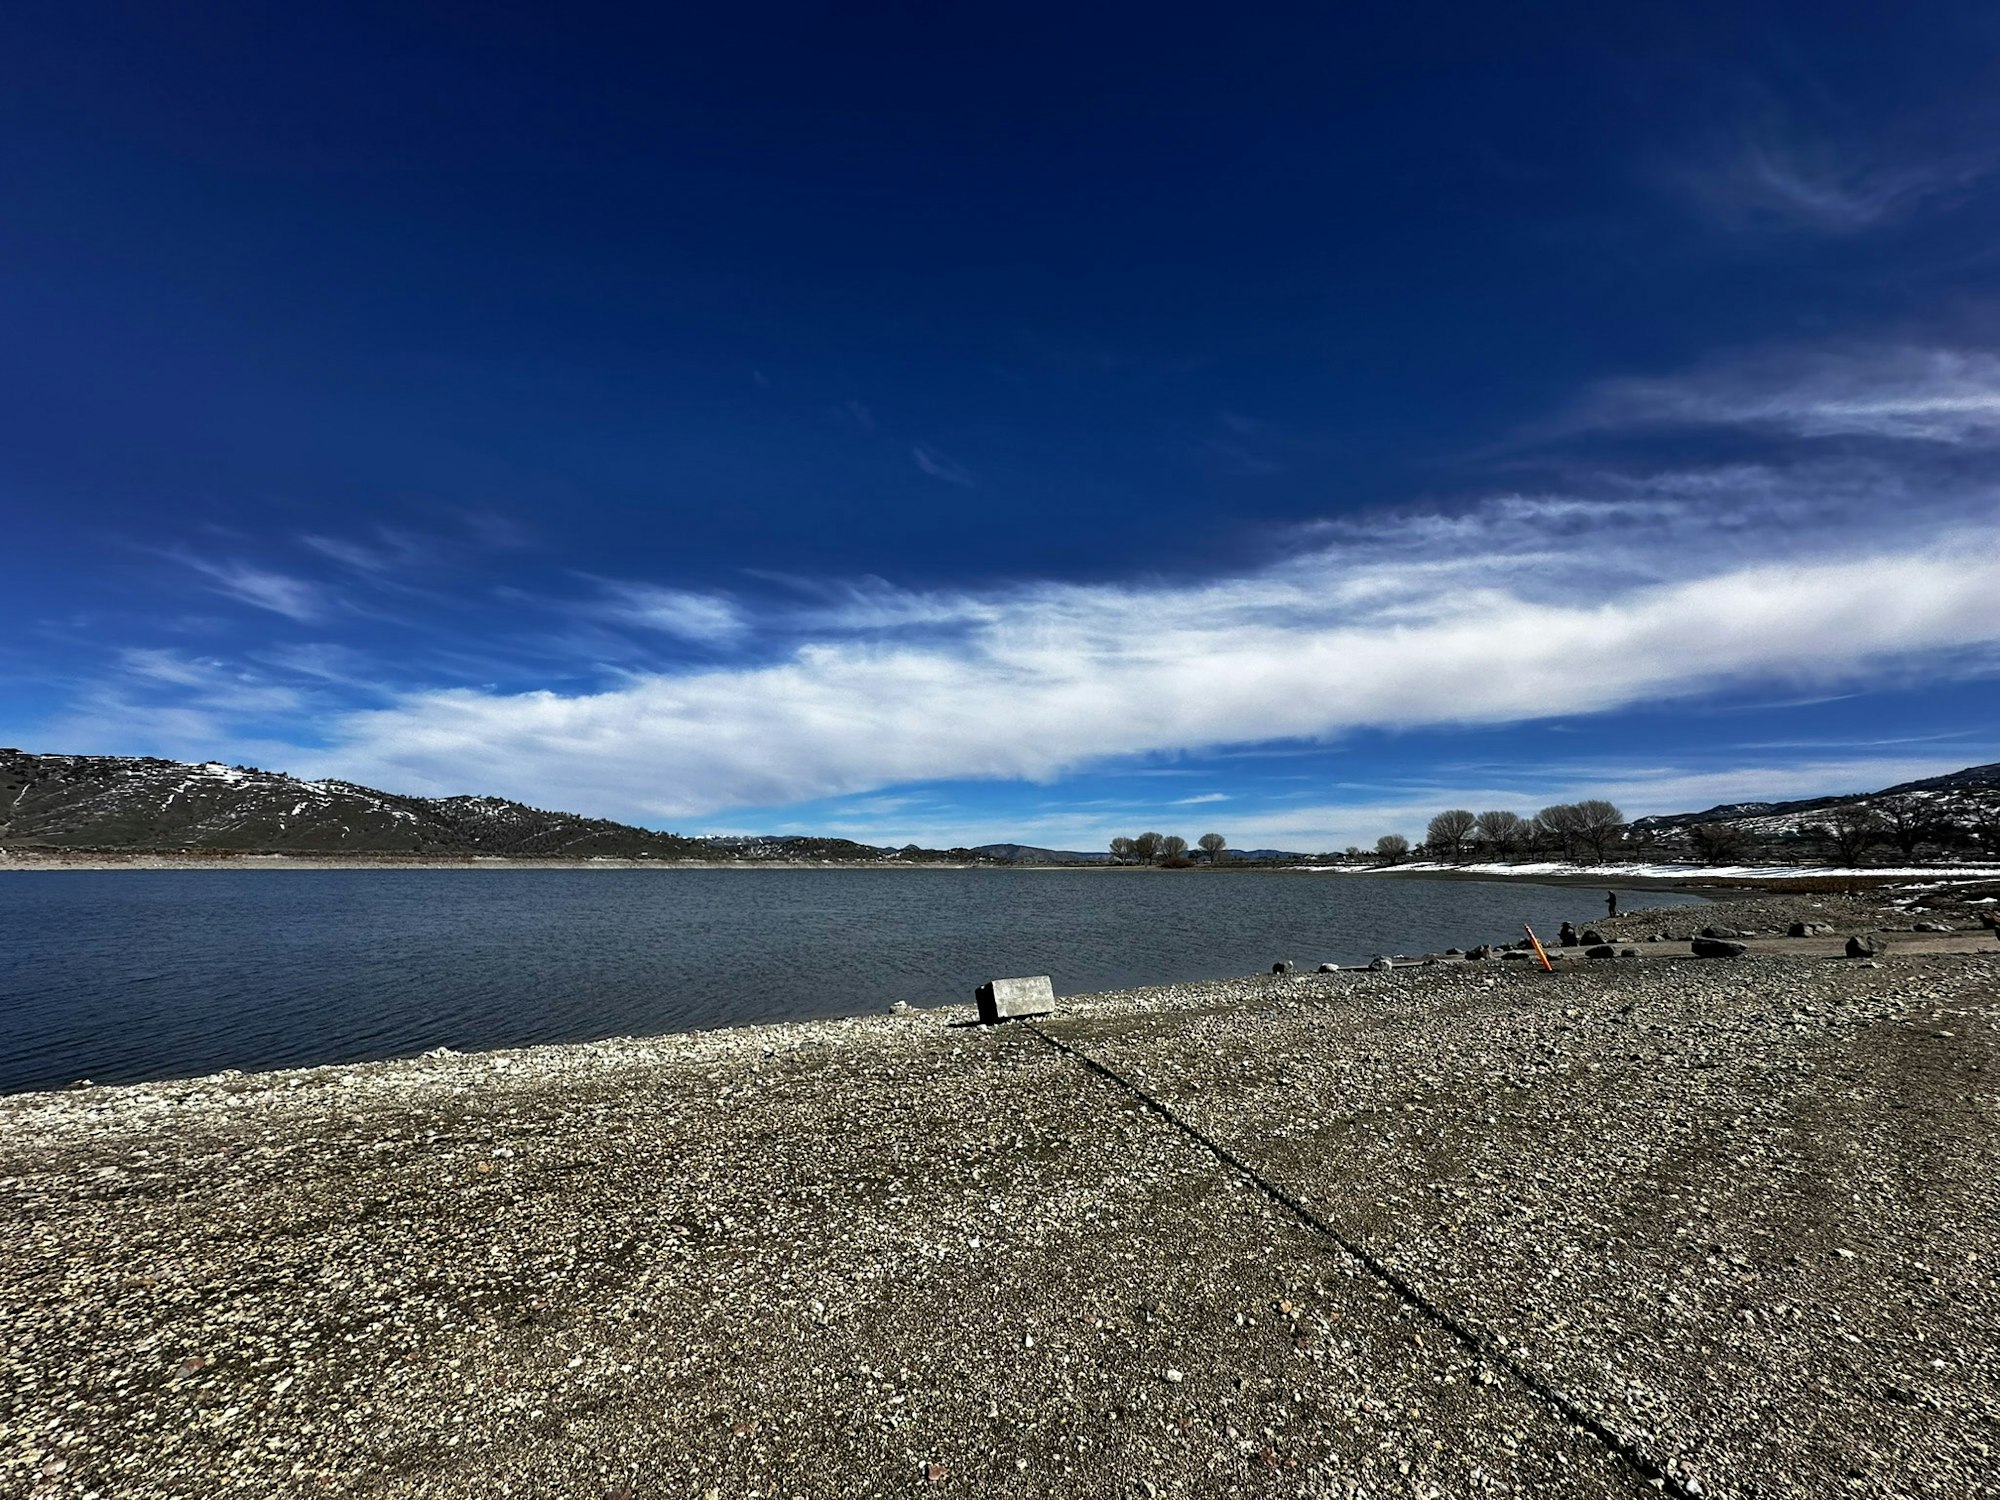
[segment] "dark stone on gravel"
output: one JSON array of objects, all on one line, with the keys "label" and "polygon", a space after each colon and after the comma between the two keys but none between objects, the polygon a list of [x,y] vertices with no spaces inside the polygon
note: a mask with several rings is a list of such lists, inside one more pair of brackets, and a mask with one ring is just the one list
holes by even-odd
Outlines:
[{"label": "dark stone on gravel", "polygon": [[1609,944],[1598,944],[1586,950],[1585,957],[1592,959],[1612,959],[1618,956],[1616,948]]},{"label": "dark stone on gravel", "polygon": [[1392,960],[1385,956],[1377,955],[1368,966],[1369,970],[1378,972],[1390,970],[1394,967]]},{"label": "dark stone on gravel", "polygon": [[1731,940],[1700,936],[1691,939],[1691,950],[1697,958],[1736,958],[1747,952],[1747,946],[1743,943]]},{"label": "dark stone on gravel", "polygon": [[1829,935],[1833,930],[1830,924],[1804,921],[1791,923],[1787,930],[1787,935],[1796,938]]},{"label": "dark stone on gravel", "polygon": [[1490,959],[1493,955],[1494,949],[1489,945],[1480,945],[1466,951],[1464,958],[1468,961],[1482,961]]},{"label": "dark stone on gravel", "polygon": [[1845,945],[1845,955],[1849,958],[1875,958],[1887,947],[1879,937],[1873,934],[1850,936]]},{"label": "dark stone on gravel", "polygon": [[1340,971],[1340,967],[1337,963],[1331,962],[1325,962],[1318,966],[1317,972],[1322,973],[1335,973]]},{"label": "dark stone on gravel", "polygon": [[1699,935],[1705,938],[1731,940],[1743,938],[1748,935],[1744,930],[1724,925],[1712,925],[1701,928]]},{"label": "dark stone on gravel", "polygon": [[1294,962],[1290,960],[1281,960],[1273,963],[1270,971],[1274,974],[1284,975],[1294,973],[1296,967]]},{"label": "dark stone on gravel", "polygon": [[1579,940],[1580,944],[1586,946],[1594,946],[1604,943],[1606,939],[1603,933],[1595,928],[1586,928],[1581,932]]}]

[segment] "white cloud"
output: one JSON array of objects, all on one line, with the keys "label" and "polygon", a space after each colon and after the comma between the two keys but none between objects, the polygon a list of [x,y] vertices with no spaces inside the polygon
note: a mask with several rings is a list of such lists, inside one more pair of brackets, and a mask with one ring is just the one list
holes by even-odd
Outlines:
[{"label": "white cloud", "polygon": [[1280,738],[1325,739],[1359,727],[1500,723],[1694,696],[1750,680],[1818,686],[1857,680],[1897,662],[2000,646],[2000,558],[1985,533],[1937,546],[1789,564],[1730,561],[1674,582],[1604,585],[1589,557],[1555,555],[1547,568],[1496,567],[1487,555],[1444,560],[1412,577],[1402,558],[1352,562],[1335,549],[1199,587],[1044,586],[965,599],[961,628],[942,639],[813,639],[777,663],[641,676],[610,691],[579,695],[454,690],[412,694],[383,709],[352,713],[336,724],[320,769],[396,788],[494,791],[614,815],[683,819],[731,807],[775,805],[941,778],[1051,779],[1092,760],[1166,750],[1193,751]]},{"label": "white cloud", "polygon": [[321,590],[310,582],[241,562],[208,560],[186,553],[174,553],[175,559],[210,579],[214,591],[255,607],[277,613],[301,622],[315,621],[326,612]]},{"label": "white cloud", "polygon": [[618,582],[602,582],[609,599],[602,612],[611,619],[708,645],[728,644],[746,635],[750,625],[738,607],[726,597],[718,594]]},{"label": "white cloud", "polygon": [[1839,351],[1783,350],[1733,359],[1678,377],[1617,380],[1601,385],[1564,427],[1571,429],[1641,426],[1742,426],[1809,438],[1860,436],[1953,444],[1990,443],[2000,439],[2000,357],[1982,351],[1900,346]]}]

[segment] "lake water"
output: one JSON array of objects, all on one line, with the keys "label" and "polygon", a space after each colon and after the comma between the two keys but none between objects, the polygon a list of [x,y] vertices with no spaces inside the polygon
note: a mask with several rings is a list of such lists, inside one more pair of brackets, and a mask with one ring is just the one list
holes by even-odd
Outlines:
[{"label": "lake water", "polygon": [[[1362,963],[1373,955],[1515,940],[1526,920],[1548,937],[1565,917],[1582,923],[1603,913],[1603,890],[1529,883],[1309,874],[966,870],[468,871],[59,871],[0,874],[0,1092],[57,1087],[82,1077],[105,1083],[405,1056],[443,1045],[460,1051],[882,1011],[897,999],[919,1005],[968,1000],[975,985],[993,976],[1050,973],[1058,994],[1267,971],[1273,961]],[[1686,903],[1698,897],[1621,889],[1621,908]]]}]

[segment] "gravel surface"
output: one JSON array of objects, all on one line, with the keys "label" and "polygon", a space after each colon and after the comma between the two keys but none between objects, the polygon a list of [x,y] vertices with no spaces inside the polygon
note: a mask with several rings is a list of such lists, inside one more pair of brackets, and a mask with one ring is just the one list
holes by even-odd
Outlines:
[{"label": "gravel surface", "polygon": [[[1695,913],[1636,913],[1597,927],[1647,959],[1473,963],[1191,984],[1064,1002],[1051,1022],[976,1029],[956,1010],[0,1100],[0,1493],[35,1497],[199,1495],[536,1496],[1048,1495],[1651,1495],[1661,1492],[1603,1433],[1664,1468],[1669,1493],[1733,1496],[1992,1495],[2000,1430],[2000,1200],[1993,1183],[2000,944],[1914,952],[1911,910],[1790,896],[1701,909],[1699,919],[1760,932],[1744,959],[1659,961],[1687,944],[1642,941]],[[1767,934],[1800,919],[1889,936],[1874,965],[1788,949]],[[1199,1130],[1406,1282],[1408,1297],[1152,1106]]]}]

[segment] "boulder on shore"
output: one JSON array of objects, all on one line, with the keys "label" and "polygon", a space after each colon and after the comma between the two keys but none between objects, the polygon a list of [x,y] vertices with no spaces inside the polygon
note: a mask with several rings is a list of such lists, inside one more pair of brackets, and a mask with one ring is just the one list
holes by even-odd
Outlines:
[{"label": "boulder on shore", "polygon": [[1581,931],[1579,942],[1586,947],[1601,945],[1607,941],[1606,936],[1594,927]]},{"label": "boulder on shore", "polygon": [[1733,940],[1745,937],[1746,933],[1736,928],[1719,925],[1703,927],[1698,934],[1702,937],[1712,939]]},{"label": "boulder on shore", "polygon": [[1830,924],[1804,921],[1791,923],[1787,930],[1788,936],[1796,938],[1829,935],[1833,930]]},{"label": "boulder on shore", "polygon": [[1618,956],[1617,950],[1609,944],[1598,944],[1586,950],[1585,957],[1592,959],[1612,959]]},{"label": "boulder on shore", "polygon": [[1741,942],[1704,936],[1697,936],[1691,940],[1691,950],[1697,958],[1738,958],[1747,952],[1747,946]]},{"label": "boulder on shore", "polygon": [[1879,937],[1873,934],[1850,936],[1845,945],[1845,955],[1850,958],[1874,958],[1884,951],[1886,946]]}]

